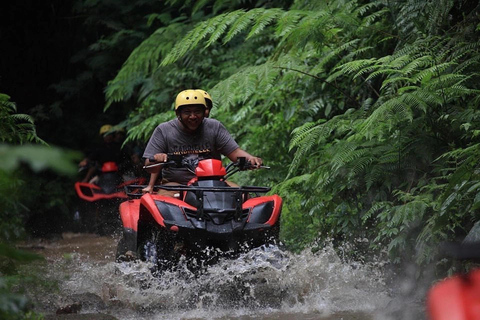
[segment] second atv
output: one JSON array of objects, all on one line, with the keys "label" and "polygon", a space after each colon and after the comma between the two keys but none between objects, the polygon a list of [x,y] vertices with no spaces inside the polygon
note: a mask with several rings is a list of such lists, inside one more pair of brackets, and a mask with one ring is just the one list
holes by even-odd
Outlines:
[{"label": "second atv", "polygon": [[80,231],[95,232],[101,234],[112,234],[119,225],[117,210],[119,204],[129,198],[125,191],[125,186],[130,185],[137,185],[146,181],[146,178],[136,178],[128,181],[124,181],[115,162],[105,162],[102,166],[100,174],[97,177],[95,182],[76,182],[74,186],[78,197],[80,201],[75,214],[74,222],[80,225],[76,226]]}]

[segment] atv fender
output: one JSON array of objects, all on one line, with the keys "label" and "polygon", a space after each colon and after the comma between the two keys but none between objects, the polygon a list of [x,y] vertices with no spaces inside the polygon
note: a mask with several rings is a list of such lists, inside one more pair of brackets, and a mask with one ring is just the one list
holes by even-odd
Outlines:
[{"label": "atv fender", "polygon": [[[158,225],[162,227],[166,228],[165,220],[187,220],[183,212],[183,208],[188,208],[196,211],[196,208],[178,199],[172,197],[157,195],[145,194],[141,199],[141,206],[140,210],[141,214],[140,219],[146,219],[153,218]],[[162,203],[168,207],[178,208],[178,213],[173,216],[170,212],[161,212]],[[144,214],[151,216],[149,217],[145,217]]]},{"label": "atv fender", "polygon": [[139,217],[140,199],[132,199],[121,203],[119,209],[122,222],[124,229],[129,229],[136,232],[137,230],[137,226]]},{"label": "atv fender", "polygon": [[480,269],[477,269],[465,275],[457,275],[446,279],[438,283],[431,288],[427,296],[427,307],[430,319],[435,320],[449,320],[453,319],[460,320],[480,319]]},{"label": "atv fender", "polygon": [[132,199],[121,203],[119,207],[120,216],[122,221],[123,227],[123,239],[121,240],[121,244],[117,250],[117,256],[124,255],[127,251],[135,252],[137,244],[137,234],[139,213],[140,203],[140,199]]},{"label": "atv fender", "polygon": [[246,223],[256,223],[265,224],[271,226],[275,225],[280,217],[282,205],[282,198],[277,195],[272,195],[270,196],[264,196],[248,199],[243,205],[243,209],[249,209],[250,213]]},{"label": "atv fender", "polygon": [[93,202],[104,199],[127,198],[127,195],[121,191],[109,194],[104,193],[100,187],[94,184],[83,182],[75,182],[75,189],[78,196],[82,199],[89,202]]}]

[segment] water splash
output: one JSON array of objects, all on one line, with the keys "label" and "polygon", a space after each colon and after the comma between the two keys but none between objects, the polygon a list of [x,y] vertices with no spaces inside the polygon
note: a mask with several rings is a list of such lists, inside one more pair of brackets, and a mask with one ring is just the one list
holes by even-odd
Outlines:
[{"label": "water splash", "polygon": [[87,303],[83,302],[82,313],[93,312],[108,313],[121,319],[219,319],[285,319],[281,315],[309,315],[316,319],[325,316],[347,312],[353,314],[368,314],[370,320],[375,312],[384,308],[390,300],[381,268],[374,264],[348,263],[339,258],[332,246],[328,246],[314,253],[310,250],[306,250],[299,254],[293,254],[282,250],[277,247],[265,247],[257,248],[234,259],[221,259],[217,264],[210,266],[200,273],[192,273],[183,260],[175,271],[166,271],[155,277],[150,271],[151,265],[141,262],[96,262],[83,259],[80,255],[74,256],[67,262],[63,260],[57,262],[48,272],[68,279],[60,279],[60,296],[66,298],[56,303],[66,303],[74,299],[85,299],[89,295],[102,301]]}]

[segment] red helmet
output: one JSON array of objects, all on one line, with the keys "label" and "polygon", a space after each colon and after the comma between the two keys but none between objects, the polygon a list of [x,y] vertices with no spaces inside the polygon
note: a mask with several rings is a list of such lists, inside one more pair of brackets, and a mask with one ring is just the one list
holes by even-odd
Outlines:
[{"label": "red helmet", "polygon": [[118,167],[116,163],[114,162],[104,162],[102,166],[102,172],[106,173],[107,172],[114,172],[118,171]]}]

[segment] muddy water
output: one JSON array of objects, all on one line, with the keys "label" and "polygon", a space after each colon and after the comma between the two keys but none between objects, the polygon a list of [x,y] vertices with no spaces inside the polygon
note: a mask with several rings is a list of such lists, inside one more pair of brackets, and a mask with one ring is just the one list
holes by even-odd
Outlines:
[{"label": "muddy water", "polygon": [[381,263],[364,264],[343,262],[330,246],[314,254],[309,250],[297,255],[274,248],[258,248],[233,260],[223,260],[200,274],[192,274],[183,264],[174,272],[165,272],[161,277],[152,277],[147,263],[135,262],[114,263],[114,259],[117,237],[102,237],[90,234],[64,234],[62,239],[46,242],[29,243],[27,247],[46,256],[46,262],[36,265],[37,271],[55,287],[33,289],[29,294],[34,301],[38,311],[47,314],[53,314],[59,308],[73,304],[82,304],[80,313],[100,313],[109,314],[119,319],[133,320],[154,319],[240,319],[244,320],[263,319],[354,319],[359,320],[376,319],[418,319],[418,315],[409,318],[408,313],[396,311],[394,315],[390,312],[393,298],[382,271]]}]

